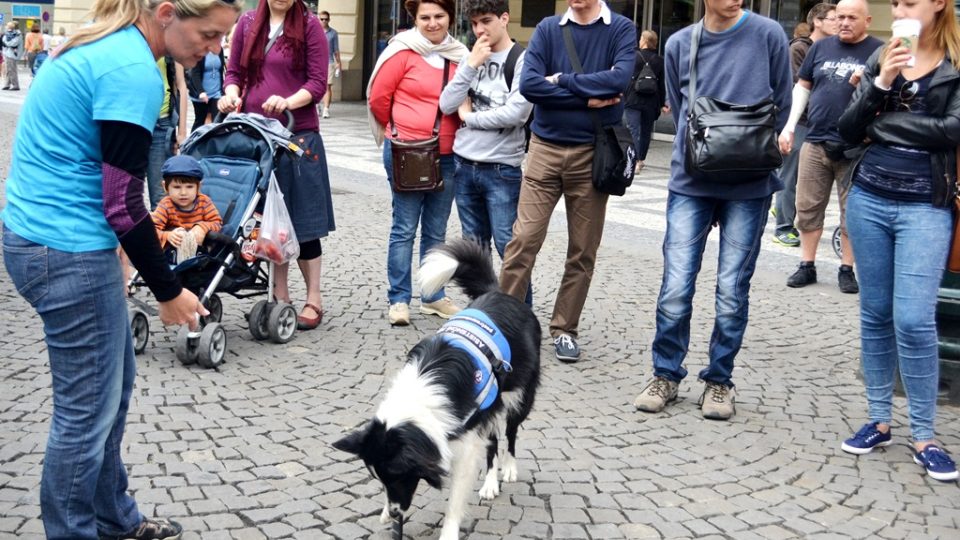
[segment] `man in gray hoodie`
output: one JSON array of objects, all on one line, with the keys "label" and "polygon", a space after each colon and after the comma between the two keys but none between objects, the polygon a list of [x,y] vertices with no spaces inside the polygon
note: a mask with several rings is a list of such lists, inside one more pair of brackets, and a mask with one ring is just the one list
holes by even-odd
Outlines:
[{"label": "man in gray hoodie", "polygon": [[23,55],[23,38],[21,33],[18,29],[16,21],[9,21],[6,26],[6,31],[2,37],[2,48],[4,79],[4,83],[3,90],[19,90],[19,86],[17,62]]},{"label": "man in gray hoodie", "polygon": [[[453,149],[456,163],[455,183],[457,187],[456,201],[464,237],[473,239],[488,249],[492,240],[502,260],[505,247],[512,237],[512,229],[516,216],[522,176],[520,166],[524,156],[526,139],[524,126],[534,106],[519,93],[519,80],[524,58],[523,49],[512,42],[508,33],[509,9],[507,0],[468,0],[465,6],[477,40],[471,52],[461,61],[453,79],[444,90],[440,98],[440,107],[444,114],[459,114],[461,126],[456,135]],[[525,300],[530,305],[532,298],[529,286]]]}]

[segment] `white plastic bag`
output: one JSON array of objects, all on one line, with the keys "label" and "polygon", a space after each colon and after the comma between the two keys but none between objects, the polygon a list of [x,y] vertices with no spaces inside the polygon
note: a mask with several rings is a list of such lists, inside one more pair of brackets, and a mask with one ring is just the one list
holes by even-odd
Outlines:
[{"label": "white plastic bag", "polygon": [[264,206],[261,225],[254,252],[256,257],[279,264],[284,264],[298,257],[300,253],[299,243],[275,176],[271,172],[271,177]]}]

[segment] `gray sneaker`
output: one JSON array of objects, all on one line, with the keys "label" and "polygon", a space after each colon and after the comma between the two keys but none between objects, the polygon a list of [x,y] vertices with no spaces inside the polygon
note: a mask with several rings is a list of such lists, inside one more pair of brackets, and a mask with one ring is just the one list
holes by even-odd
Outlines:
[{"label": "gray sneaker", "polygon": [[703,393],[699,402],[704,418],[716,420],[729,420],[735,413],[735,389],[722,384],[710,382],[706,382]]},{"label": "gray sneaker", "polygon": [[634,402],[635,407],[639,410],[654,413],[662,411],[667,404],[677,399],[678,395],[678,383],[674,382],[662,377],[655,377],[642,391],[637,397]]}]

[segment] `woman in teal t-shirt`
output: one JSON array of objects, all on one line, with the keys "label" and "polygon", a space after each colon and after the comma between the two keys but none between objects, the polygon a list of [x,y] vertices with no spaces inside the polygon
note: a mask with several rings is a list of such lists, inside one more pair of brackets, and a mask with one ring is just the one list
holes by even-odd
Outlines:
[{"label": "woman in teal t-shirt", "polygon": [[135,362],[120,263],[115,249],[119,242],[159,302],[160,319],[166,324],[196,324],[198,314],[206,314],[195,295],[182,288],[164,260],[151,219],[144,204],[144,171],[154,123],[159,113],[163,84],[154,62],[164,54],[189,67],[210,51],[218,51],[221,38],[236,21],[239,6],[232,0],[97,0],[93,8],[93,22],[73,35],[38,74],[21,110],[6,189],[7,205],[3,213],[3,256],[13,284],[42,318],[51,370],[54,405],[41,480],[40,505],[47,538],[91,539],[104,538],[179,539],[182,531],[175,522],[144,517],[127,491],[128,483],[119,452],[135,376]]}]

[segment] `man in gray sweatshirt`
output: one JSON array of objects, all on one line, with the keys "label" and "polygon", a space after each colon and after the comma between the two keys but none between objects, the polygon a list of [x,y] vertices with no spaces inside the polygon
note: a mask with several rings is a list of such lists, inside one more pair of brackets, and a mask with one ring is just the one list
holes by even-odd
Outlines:
[{"label": "man in gray sweatshirt", "polygon": [[[688,373],[683,365],[689,346],[693,296],[708,236],[714,227],[719,227],[719,254],[715,303],[715,320],[708,351],[708,364],[697,377],[705,383],[700,402],[704,418],[723,420],[733,417],[735,394],[732,378],[735,358],[740,349],[748,319],[750,283],[755,267],[773,193],[784,186],[775,172],[747,177],[736,183],[722,183],[691,175],[684,168],[686,117],[690,105],[688,101],[689,67],[694,26],[672,34],[666,45],[665,66],[668,100],[680,135],[674,141],[666,216],[667,228],[663,244],[664,264],[663,279],[656,308],[656,332],[652,347],[654,379],[635,400],[635,407],[645,412],[659,412],[678,396],[678,385]],[[740,8],[742,2],[727,0],[706,0],[697,58],[697,94],[732,103],[753,104],[769,98],[778,106],[777,128],[785,126],[791,101],[792,76],[787,38],[778,23]]]},{"label": "man in gray sweatshirt", "polygon": [[[470,18],[477,41],[472,50],[460,63],[455,75],[440,97],[440,107],[445,115],[458,113],[462,123],[454,140],[456,201],[464,237],[473,239],[488,249],[492,240],[502,260],[505,248],[512,236],[512,229],[516,216],[522,176],[520,167],[525,151],[525,123],[534,107],[519,93],[519,79],[523,64],[524,55],[521,47],[513,43],[508,34],[509,10],[507,0],[467,0],[465,9]],[[532,297],[528,287],[526,299],[529,305]]]}]

